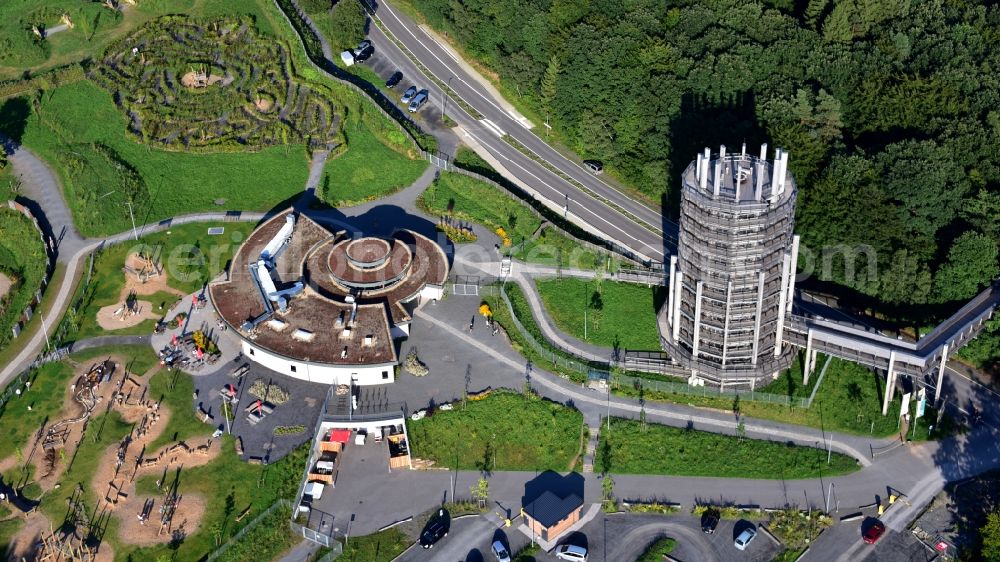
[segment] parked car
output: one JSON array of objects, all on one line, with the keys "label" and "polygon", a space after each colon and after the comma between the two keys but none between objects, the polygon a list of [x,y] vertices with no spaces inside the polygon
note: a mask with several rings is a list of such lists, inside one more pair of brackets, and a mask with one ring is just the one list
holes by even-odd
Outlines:
[{"label": "parked car", "polygon": [[420,536],[419,541],[420,546],[426,549],[430,549],[439,541],[443,538],[447,537],[450,524],[450,516],[446,510],[441,509],[425,526]]},{"label": "parked car", "polygon": [[586,548],[580,546],[568,544],[558,546],[555,552],[558,559],[573,562],[586,562],[588,553]]},{"label": "parked car", "polygon": [[429,92],[425,89],[421,89],[413,98],[410,102],[408,107],[408,111],[412,113],[418,111],[422,106],[428,99]]},{"label": "parked car", "polygon": [[588,168],[595,174],[601,174],[603,171],[603,166],[602,162],[595,160],[584,160],[583,164]]},{"label": "parked car", "polygon": [[360,52],[370,47],[374,47],[371,41],[367,39],[361,41],[355,50],[355,52]]},{"label": "parked car", "polygon": [[879,520],[875,520],[863,533],[863,541],[868,544],[875,544],[884,533],[885,531],[885,525]]},{"label": "parked car", "polygon": [[757,534],[757,532],[752,528],[747,528],[738,535],[734,542],[734,545],[737,549],[742,551],[746,549],[749,544],[753,541]]},{"label": "parked car", "polygon": [[357,63],[363,63],[369,59],[373,55],[375,50],[373,46],[370,45],[362,50],[356,51],[354,57],[354,61]]},{"label": "parked car", "polygon": [[710,534],[714,533],[720,520],[721,513],[717,509],[709,508],[702,514],[701,521],[701,526],[703,533]]},{"label": "parked car", "polygon": [[508,551],[501,541],[497,540],[492,545],[492,551],[498,562],[511,562],[511,558]]},{"label": "parked car", "polygon": [[410,86],[404,93],[401,98],[401,103],[407,104],[416,96],[418,91],[416,86]]},{"label": "parked car", "polygon": [[394,88],[400,82],[403,77],[402,71],[396,71],[389,77],[385,83],[385,86],[389,88]]}]

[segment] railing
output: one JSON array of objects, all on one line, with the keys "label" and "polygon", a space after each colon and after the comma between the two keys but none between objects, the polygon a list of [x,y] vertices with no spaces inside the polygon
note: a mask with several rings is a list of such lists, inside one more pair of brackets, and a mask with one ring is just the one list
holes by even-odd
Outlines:
[{"label": "railing", "polygon": [[611,388],[618,389],[625,387],[692,396],[696,396],[716,398],[734,398],[739,397],[740,400],[771,403],[804,408],[810,407],[811,403],[810,398],[798,397],[730,388],[722,389],[715,387],[702,386],[698,387],[679,382],[663,381],[617,374],[612,374]]},{"label": "railing", "polygon": [[574,371],[586,377],[595,369],[602,370],[610,370],[610,365],[606,362],[591,362],[587,363],[568,358],[564,355],[573,355],[570,351],[560,349],[562,354],[554,352],[548,347],[537,341],[519,321],[507,294],[502,288],[499,292],[509,313],[514,327],[521,336],[533,349],[537,353],[545,359],[558,367]]},{"label": "railing", "polygon": [[277,509],[283,508],[291,508],[292,502],[286,499],[279,499],[256,517],[217,549],[208,555],[205,562],[212,562],[220,557],[230,548],[241,540],[246,534],[260,523],[265,518]]}]

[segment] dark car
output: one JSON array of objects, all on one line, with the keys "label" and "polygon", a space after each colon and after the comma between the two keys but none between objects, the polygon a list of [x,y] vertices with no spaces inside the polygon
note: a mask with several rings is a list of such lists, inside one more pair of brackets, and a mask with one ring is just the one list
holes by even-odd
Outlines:
[{"label": "dark car", "polygon": [[880,520],[875,520],[863,533],[863,541],[868,544],[875,544],[884,533],[885,531],[885,526]]},{"label": "dark car", "polygon": [[373,46],[369,45],[368,46],[356,52],[354,56],[355,63],[363,63],[369,59],[373,55],[375,50]]},{"label": "dark car", "polygon": [[588,168],[595,174],[599,174],[603,172],[603,166],[602,162],[595,160],[584,160],[583,164]]},{"label": "dark car", "polygon": [[402,71],[396,71],[389,77],[385,83],[386,87],[390,88],[394,88],[400,82],[403,77]]},{"label": "dark car", "polygon": [[437,515],[430,520],[424,528],[420,536],[419,541],[420,546],[426,549],[432,548],[438,541],[447,536],[450,524],[450,518],[446,510],[440,510]]},{"label": "dark car", "polygon": [[372,42],[370,40],[366,39],[361,41],[355,50],[356,52],[360,52],[368,48],[373,46]]},{"label": "dark car", "polygon": [[711,534],[715,531],[720,520],[720,513],[718,510],[709,508],[703,513],[701,519],[701,527],[703,532],[707,534]]}]

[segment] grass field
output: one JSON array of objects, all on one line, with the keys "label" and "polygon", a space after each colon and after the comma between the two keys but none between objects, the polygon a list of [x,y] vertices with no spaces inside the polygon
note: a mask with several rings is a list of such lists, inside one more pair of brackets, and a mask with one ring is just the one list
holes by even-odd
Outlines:
[{"label": "grass field", "polygon": [[[511,341],[512,347],[539,368],[564,376],[573,381],[580,383],[586,380],[586,373],[568,366],[573,363],[580,364],[577,359],[548,346],[546,354],[539,352],[527,339],[523,337],[514,324],[510,312],[500,296],[491,299],[495,320],[504,327]],[[517,319],[534,340],[544,345],[546,341],[526,299],[519,286],[510,282],[504,289],[511,303],[511,307]]]},{"label": "grass field", "polygon": [[[0,441],[0,459],[15,453],[15,448],[20,448],[26,457],[30,436],[34,435],[46,420],[53,420],[61,410],[65,396],[65,388],[73,374],[72,369],[63,362],[45,364],[38,368],[29,380],[32,382],[30,390],[25,391],[23,386],[10,383],[23,390],[20,398],[14,397],[0,408],[0,435],[5,436]],[[30,411],[26,408],[31,405]]]},{"label": "grass field", "polygon": [[414,542],[396,527],[373,534],[350,538],[338,560],[345,562],[389,562],[397,557]]},{"label": "grass field", "polygon": [[87,80],[53,89],[33,112],[24,135],[24,143],[57,169],[73,213],[76,225],[83,235],[103,235],[130,230],[131,222],[123,191],[114,189],[116,184],[135,179],[125,176],[119,163],[126,162],[142,180],[149,199],[140,201],[134,206],[135,222],[142,224],[196,211],[268,210],[297,195],[303,188],[308,174],[306,150],[300,145],[269,148],[259,152],[203,153],[174,152],[146,147],[127,138],[125,118],[113,102],[109,93]]},{"label": "grass field", "polygon": [[[897,391],[889,407],[889,415],[881,416],[884,379],[863,367],[846,361],[834,358],[810,408],[804,408],[744,400],[739,402],[739,410],[747,416],[860,435],[888,436],[898,432],[896,416],[900,410],[901,398]],[[655,390],[655,383],[651,382],[646,386],[645,395],[646,400],[659,400],[732,411],[734,403],[733,397],[696,396]],[[925,416],[918,420],[915,438],[921,440],[928,438],[928,424],[933,424],[938,412],[928,407]],[[638,393],[634,389],[623,387],[617,390],[618,394],[634,396]],[[936,431],[932,437],[936,437],[940,434]]]},{"label": "grass field", "polygon": [[844,474],[859,470],[857,460],[845,455],[833,453],[831,464],[827,466],[826,451],[809,447],[792,446],[785,443],[750,439],[741,440],[734,436],[648,423],[644,430],[638,421],[612,418],[609,431],[602,428],[595,461],[595,470],[621,474],[652,474],[676,476],[731,477],[758,479],[799,479]]},{"label": "grass field", "polygon": [[23,317],[23,311],[33,300],[36,292],[40,287],[46,272],[46,253],[38,231],[30,220],[18,212],[6,207],[6,199],[0,199],[0,240],[0,271],[11,283],[9,290],[0,296],[0,350],[10,344],[13,339],[12,327]]},{"label": "grass field", "polygon": [[430,164],[425,160],[409,158],[417,154],[405,155],[381,142],[370,134],[360,122],[345,129],[344,133],[348,143],[348,149],[345,153],[327,161],[318,191],[325,202],[333,206],[351,206],[383,197],[411,185]]},{"label": "grass field", "polygon": [[172,371],[162,370],[153,375],[149,382],[148,396],[152,399],[162,403],[171,409],[172,415],[168,428],[148,445],[149,450],[155,450],[164,445],[181,440],[186,440],[192,437],[210,435],[215,428],[211,425],[204,423],[196,417],[192,407],[191,398],[194,391],[194,385],[191,377],[179,371]]},{"label": "grass field", "polygon": [[442,468],[456,468],[466,470],[567,470],[579,451],[583,417],[579,411],[559,404],[509,391],[494,391],[486,399],[467,402],[465,408],[458,404],[453,411],[440,411],[421,420],[408,422],[411,442],[411,453],[414,457],[433,461]]},{"label": "grass field", "polygon": [[648,546],[646,550],[635,562],[661,562],[673,551],[677,544],[677,540],[667,537],[662,537],[657,539]]},{"label": "grass field", "polygon": [[21,517],[16,517],[14,518],[0,520],[0,553],[6,553],[8,547],[12,539],[17,533],[23,525],[24,521]]},{"label": "grass field", "polygon": [[[537,279],[536,285],[547,313],[559,329],[579,339],[599,346],[622,349],[655,350],[661,349],[656,318],[656,289],[629,283],[571,278],[553,279]],[[586,338],[584,327],[586,315]]]},{"label": "grass field", "polygon": [[[138,548],[124,544],[119,539],[115,545],[116,559],[155,560],[162,556],[175,560],[197,560],[205,556],[215,548],[214,528],[220,529],[222,540],[226,540],[279,498],[293,499],[302,476],[308,451],[306,447],[300,447],[284,458],[268,466],[251,465],[239,459],[235,453],[232,437],[226,436],[222,440],[222,454],[209,464],[181,471],[179,490],[181,494],[198,494],[206,500],[206,514],[196,532],[187,536],[175,551],[167,545],[144,548]],[[158,476],[151,474],[138,479],[136,489],[138,494],[159,496],[155,483]],[[250,515],[237,524],[234,518],[248,506],[252,507]]]},{"label": "grass field", "polygon": [[272,560],[302,540],[300,536],[294,534],[287,523],[291,516],[291,508],[279,507],[267,515],[261,520],[239,540],[233,543],[222,555],[215,559],[218,562],[243,562],[249,560]]},{"label": "grass field", "polygon": [[69,467],[63,474],[59,481],[59,488],[51,490],[44,496],[40,509],[56,527],[63,522],[67,511],[68,500],[77,494],[77,490],[82,488],[81,498],[87,507],[88,513],[97,507],[97,497],[93,492],[90,483],[97,469],[100,455],[109,447],[118,443],[133,430],[133,425],[125,422],[117,412],[109,412],[91,418],[84,436],[79,446],[71,457],[67,456]]},{"label": "grass field", "polygon": [[[122,303],[119,299],[125,283],[125,274],[121,271],[127,256],[140,251],[152,251],[152,255],[159,255],[169,286],[186,294],[196,292],[222,271],[239,245],[254,228],[254,224],[247,222],[230,222],[226,223],[194,223],[179,225],[168,230],[143,236],[139,242],[131,241],[106,247],[95,257],[90,286],[85,286],[86,276],[81,281],[73,301],[74,305],[68,316],[66,331],[60,338],[69,341],[111,333],[118,335],[149,334],[156,320],[147,320],[131,328],[115,329],[112,333],[103,329],[96,323],[96,314],[101,307]],[[151,295],[139,295],[138,299],[151,302],[157,312],[162,304],[164,314],[181,298],[171,293],[161,291]],[[223,226],[226,230],[222,235],[208,236],[208,228]]]},{"label": "grass field", "polygon": [[88,366],[92,363],[103,360],[112,355],[123,357],[130,372],[139,376],[144,375],[159,364],[159,359],[149,345],[117,345],[92,348],[74,353],[69,357],[76,363]]}]

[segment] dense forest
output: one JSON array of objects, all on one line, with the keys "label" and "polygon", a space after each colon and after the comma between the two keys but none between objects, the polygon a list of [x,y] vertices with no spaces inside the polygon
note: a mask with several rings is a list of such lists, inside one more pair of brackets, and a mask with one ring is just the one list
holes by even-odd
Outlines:
[{"label": "dense forest", "polygon": [[702,146],[771,143],[791,151],[790,166],[801,188],[797,227],[805,246],[816,252],[840,245],[869,245],[879,265],[871,276],[862,253],[853,272],[838,263],[826,273],[827,279],[891,306],[913,309],[916,305],[953,304],[970,297],[997,275],[1000,219],[1000,7],[961,0],[780,0],[767,4],[737,0],[409,0],[425,18],[489,68],[537,114],[546,116],[568,145],[585,158],[600,159],[626,183],[653,198],[675,202],[676,177]]}]

